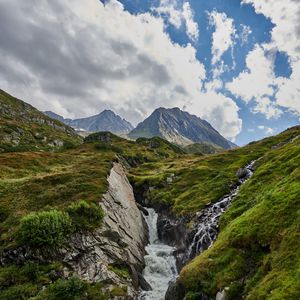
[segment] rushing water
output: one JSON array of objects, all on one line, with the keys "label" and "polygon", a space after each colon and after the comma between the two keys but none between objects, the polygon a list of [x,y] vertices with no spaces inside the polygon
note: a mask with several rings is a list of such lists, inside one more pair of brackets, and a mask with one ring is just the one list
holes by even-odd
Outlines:
[{"label": "rushing water", "polygon": [[214,204],[207,207],[201,211],[197,215],[198,220],[197,225],[193,239],[191,245],[190,245],[187,259],[190,260],[191,259],[211,246],[215,240],[217,236],[218,232],[218,227],[219,219],[223,212],[228,209],[228,208],[232,202],[233,198],[237,195],[241,185],[247,181],[253,174],[252,169],[255,161],[253,161],[245,167],[247,173],[243,178],[239,180],[239,185],[230,192],[230,194],[225,196],[221,200]]},{"label": "rushing water", "polygon": [[169,282],[175,279],[177,275],[176,261],[174,255],[173,257],[174,248],[160,242],[158,238],[157,224],[157,220],[158,216],[154,209],[150,208],[146,210],[148,211],[148,216],[144,216],[146,221],[149,229],[149,243],[146,248],[147,254],[145,257],[145,268],[143,272],[143,275],[146,280],[151,286],[153,290],[147,291],[142,291],[139,300],[163,300],[166,292],[168,288]]}]

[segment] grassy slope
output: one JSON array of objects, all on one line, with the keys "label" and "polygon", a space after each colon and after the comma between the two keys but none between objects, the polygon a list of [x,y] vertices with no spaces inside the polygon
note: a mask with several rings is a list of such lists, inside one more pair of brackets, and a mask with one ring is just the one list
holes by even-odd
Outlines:
[{"label": "grassy slope", "polygon": [[[265,139],[258,142],[252,143],[245,147],[223,152],[218,154],[200,157],[189,155],[184,156],[180,159],[175,160],[171,159],[152,163],[146,163],[134,169],[130,173],[130,178],[133,184],[138,188],[145,185],[153,187],[147,196],[152,202],[164,203],[170,205],[176,214],[186,214],[193,213],[201,209],[209,203],[215,202],[230,191],[230,185],[237,182],[236,172],[239,168],[244,166],[251,161],[260,157],[272,150],[273,146],[300,134],[300,128],[293,128],[277,136]],[[165,182],[171,174],[175,175],[173,183],[170,185]]]},{"label": "grassy slope", "polygon": [[206,143],[193,143],[195,144],[191,144],[184,147],[184,149],[187,153],[194,154],[212,154],[224,151],[224,149],[218,146],[212,144]]},{"label": "grassy slope", "polygon": [[[181,280],[192,293],[203,290],[213,297],[218,290],[226,286],[230,286],[229,294],[235,295],[235,290],[242,290],[251,299],[264,299],[271,289],[275,289],[273,299],[291,299],[300,289],[295,281],[299,276],[299,230],[297,220],[299,216],[299,159],[299,140],[277,149],[271,149],[275,145],[285,141],[300,133],[300,128],[293,128],[276,137],[269,138],[242,148],[214,155],[201,157],[190,155],[183,155],[181,150],[157,138],[150,141],[141,140],[136,143],[113,137],[110,144],[100,142],[84,144],[73,149],[55,153],[45,152],[0,153],[0,249],[15,246],[14,233],[22,216],[34,211],[44,210],[48,207],[64,209],[71,203],[82,200],[99,201],[107,188],[106,176],[116,155],[122,160],[130,161],[132,165],[140,165],[130,171],[131,181],[138,187],[144,185],[155,187],[148,196],[152,201],[166,203],[172,206],[176,214],[188,214],[200,210],[208,203],[216,201],[229,191],[229,186],[237,180],[235,172],[251,160],[265,155],[264,159],[257,163],[257,171],[253,178],[243,187],[239,196],[222,219],[222,232],[214,247],[205,252],[184,269],[181,275]],[[14,296],[26,293],[21,289],[28,289],[34,296],[43,285],[54,280],[47,277],[52,266],[41,266],[40,277],[31,279],[32,270],[27,275],[21,276],[26,270],[11,266],[15,273],[4,268],[0,268],[0,282],[8,282],[4,292],[0,289],[0,299],[10,299],[1,296],[8,290],[15,290],[11,299],[22,299]],[[30,149],[45,150],[49,148],[40,145],[39,139],[34,138],[29,141],[24,140],[24,145],[29,143]],[[172,174],[176,174],[172,184],[167,184],[167,178]],[[10,124],[15,120],[1,118],[1,123]],[[55,137],[61,133],[47,127]],[[19,121],[18,126],[29,126]],[[59,265],[53,268],[59,273]],[[30,132],[37,126],[33,125]]]},{"label": "grassy slope", "polygon": [[[110,142],[88,142],[81,145],[76,148],[59,152],[17,152],[0,154],[0,251],[9,248],[14,248],[16,244],[14,236],[22,217],[32,212],[53,208],[63,210],[67,208],[70,204],[85,200],[89,202],[98,202],[107,189],[107,176],[114,160],[127,160],[134,163],[142,163],[146,161],[158,161],[170,157],[180,157],[179,149],[160,139],[155,138],[152,142],[143,140],[138,143],[128,141],[110,134]],[[43,285],[47,285],[61,276],[50,277],[52,273],[61,274],[61,264],[53,265],[26,265],[22,267],[12,265],[0,268],[0,299],[26,299],[39,293]],[[115,291],[111,295],[101,296],[98,289],[98,293],[94,291],[95,286],[90,286],[91,293],[95,293],[96,297],[84,298],[79,299],[109,299]],[[40,296],[44,299],[49,299],[45,296]]]},{"label": "grassy slope", "polygon": [[241,299],[243,295],[248,299],[300,299],[300,293],[300,188],[300,138],[293,142],[268,152],[257,164],[255,175],[242,188],[238,196],[231,207],[221,220],[221,234],[212,248],[206,251],[185,267],[181,273],[180,279],[193,296],[199,291],[203,291],[213,298],[219,290],[229,287],[227,294],[227,299]]},{"label": "grassy slope", "polygon": [[162,141],[158,148],[154,149],[150,149],[148,143],[139,143],[131,142],[112,135],[112,140],[109,144],[101,142],[90,143],[86,143],[74,149],[67,150],[62,152],[22,152],[6,153],[0,154],[0,217],[1,231],[0,244],[3,248],[11,240],[16,227],[21,217],[33,211],[43,210],[48,207],[54,208],[63,209],[72,203],[82,200],[95,201],[99,201],[107,189],[107,176],[114,160],[117,160],[117,156],[126,158],[127,160],[139,163],[146,161],[156,161],[169,156],[173,157],[180,155],[173,151],[169,144]]},{"label": "grassy slope", "polygon": [[52,150],[60,147],[55,145],[58,141],[64,143],[64,146],[71,147],[80,143],[81,139],[71,128],[56,120],[51,119],[30,105],[22,101],[11,96],[0,89],[0,152],[23,151],[31,151]]}]

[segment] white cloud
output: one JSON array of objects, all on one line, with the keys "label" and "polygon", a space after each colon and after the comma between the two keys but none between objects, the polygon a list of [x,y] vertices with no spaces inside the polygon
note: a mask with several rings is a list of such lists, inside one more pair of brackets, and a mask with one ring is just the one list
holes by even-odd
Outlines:
[{"label": "white cloud", "polygon": [[236,30],[234,24],[234,20],[230,18],[229,19],[225,13],[220,13],[216,11],[213,11],[208,14],[210,23],[210,25],[216,27],[212,37],[212,53],[213,57],[212,60],[212,64],[216,64],[221,58],[225,52],[231,48],[234,44],[234,40],[236,36]]},{"label": "white cloud", "polygon": [[267,135],[271,135],[274,134],[275,130],[272,128],[261,125],[259,125],[258,128],[260,130],[265,131],[263,132]]},{"label": "white cloud", "polygon": [[263,98],[262,98],[257,102],[255,107],[253,108],[253,112],[256,113],[260,113],[265,115],[267,119],[276,118],[277,118],[283,113],[282,110],[277,107],[276,106],[269,98],[265,97]]},{"label": "white cloud", "polygon": [[183,5],[180,1],[174,0],[160,0],[159,6],[152,9],[161,15],[168,17],[168,21],[174,26],[178,29],[184,24],[186,29],[186,33],[189,38],[194,42],[198,40],[199,36],[199,30],[197,22],[195,22],[194,18],[194,14],[189,2],[184,2]]},{"label": "white cloud", "polygon": [[195,41],[198,40],[199,36],[199,32],[198,25],[194,20],[193,12],[188,1],[183,4],[183,8],[182,15],[185,21],[186,26],[187,34],[191,40]]},{"label": "white cloud", "polygon": [[250,102],[252,99],[258,102],[263,98],[269,96],[269,97],[273,96],[275,92],[273,87],[274,83],[274,74],[273,70],[274,66],[274,57],[270,56],[267,56],[263,47],[257,44],[256,44],[253,50],[249,52],[246,58],[246,65],[247,69],[240,73],[238,77],[234,78],[232,82],[226,84],[227,89],[232,92],[235,96],[240,97],[246,102]]},{"label": "white cloud", "polygon": [[168,21],[174,26],[178,29],[182,26],[183,21],[182,12],[182,6],[180,9],[180,7],[176,0],[160,0],[160,3],[158,7],[153,8],[153,10],[162,15],[164,15],[168,17]]},{"label": "white cloud", "polygon": [[247,43],[250,35],[252,34],[252,31],[250,27],[243,24],[241,24],[242,32],[240,37],[242,44],[243,45]]},{"label": "white cloud", "polygon": [[192,45],[181,46],[173,42],[165,31],[165,26],[163,20],[148,13],[133,15],[123,9],[122,5],[116,0],[108,1],[105,7],[99,0],[74,1],[62,0],[42,1],[28,0],[20,5],[19,0],[1,0],[0,5],[0,70],[0,86],[14,95],[29,102],[42,110],[52,110],[67,117],[81,117],[97,113],[106,108],[112,109],[134,123],[140,121],[159,106],[172,107],[176,106],[181,107],[186,106],[189,111],[206,119],[226,137],[234,139],[241,129],[241,121],[238,115],[238,108],[233,100],[213,91],[201,93],[202,83],[205,78],[205,68],[196,58],[196,50]]},{"label": "white cloud", "polygon": [[[275,0],[271,1],[259,0],[243,0],[243,4],[252,4],[257,12],[263,14],[273,22],[274,26],[271,33],[271,42],[265,46],[274,51],[279,51],[287,53],[292,70],[292,75],[288,78],[283,78],[281,77],[274,79],[275,75],[272,73],[269,81],[267,83],[264,76],[265,90],[272,84],[274,85],[274,90],[276,89],[274,105],[280,106],[288,109],[295,114],[300,115],[300,90],[299,86],[300,78],[299,72],[300,68],[300,0]],[[257,95],[253,94],[254,98]]]}]

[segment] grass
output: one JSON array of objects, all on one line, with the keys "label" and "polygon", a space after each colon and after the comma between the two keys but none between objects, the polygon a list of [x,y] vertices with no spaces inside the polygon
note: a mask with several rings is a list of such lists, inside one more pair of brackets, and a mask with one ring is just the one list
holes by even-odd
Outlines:
[{"label": "grass", "polygon": [[0,152],[9,152],[42,151],[51,151],[63,148],[71,148],[75,147],[81,143],[82,139],[69,127],[56,120],[54,120],[46,116],[30,105],[22,101],[11,96],[0,89],[0,142]]},{"label": "grass", "polygon": [[[218,291],[228,286],[227,299],[235,299],[243,297],[247,299],[300,299],[299,266],[300,256],[300,168],[300,138],[294,142],[269,151],[265,155],[256,165],[256,171],[254,175],[242,188],[239,194],[228,211],[224,214],[221,220],[221,232],[213,247],[206,251],[196,258],[181,271],[180,280],[190,293],[204,292],[211,297],[215,296]],[[281,137],[285,137],[286,132]]]},{"label": "grass", "polygon": [[[237,183],[236,173],[239,168],[271,151],[274,146],[280,143],[288,140],[299,134],[299,128],[293,128],[277,136],[265,139],[256,143],[252,143],[244,147],[212,155],[208,155],[200,157],[196,155],[187,155],[183,156],[179,159],[166,159],[162,161],[156,162],[145,163],[130,171],[130,180],[137,190],[146,188],[148,191],[145,196],[153,203],[164,204],[170,206],[174,213],[178,215],[191,214],[200,210],[206,205],[217,201],[223,196],[229,192],[231,185]],[[166,179],[174,174],[174,178],[172,184],[168,184]],[[152,187],[150,192],[146,187]]]},{"label": "grass", "polygon": [[0,154],[0,214],[1,228],[0,247],[5,248],[10,244],[14,244],[13,236],[20,222],[21,218],[32,212],[42,211],[46,209],[53,209],[64,210],[71,204],[84,200],[90,203],[98,203],[101,199],[102,195],[106,192],[108,184],[106,178],[109,172],[113,162],[116,158],[113,152],[101,152],[95,151],[94,146],[85,144],[76,149],[55,153],[44,152],[8,153]]},{"label": "grass", "polygon": [[[38,124],[34,120],[42,117],[38,111],[1,91],[0,96],[1,110],[1,114],[6,116],[0,120],[0,137],[23,130],[24,138],[17,146],[6,142],[1,144],[2,152],[0,158],[0,250],[17,247],[16,235],[24,219],[51,211],[68,212],[77,230],[92,230],[101,224],[101,217],[95,210],[108,186],[107,177],[114,161],[121,161],[128,169],[128,175],[137,192],[141,191],[154,204],[168,205],[176,215],[194,214],[206,205],[217,201],[230,190],[230,185],[237,183],[236,171],[253,160],[262,157],[255,165],[255,175],[242,187],[238,197],[221,219],[221,233],[214,246],[199,256],[182,270],[180,279],[187,289],[189,299],[196,299],[201,291],[213,298],[218,290],[228,287],[228,299],[235,299],[242,295],[247,299],[298,299],[300,288],[298,280],[300,267],[299,187],[300,139],[289,144],[285,143],[300,133],[299,127],[293,128],[277,136],[253,143],[241,148],[210,155],[188,155],[181,149],[159,138],[139,139],[135,142],[125,140],[107,132],[93,135],[82,144],[79,138],[51,126]],[[61,265],[44,265],[34,264],[30,266],[9,265],[0,267],[0,299],[56,299],[61,291],[64,295],[69,289],[75,293],[73,299],[105,299],[126,294],[126,287],[114,287],[110,292],[102,294],[100,285],[87,284],[76,279],[62,279]],[[47,141],[57,137],[65,141],[65,148],[55,152],[43,142],[43,136],[47,136]],[[128,270],[112,264],[111,269],[122,278],[130,277]],[[21,110],[28,111],[30,122],[19,115]],[[4,115],[7,110],[17,112],[15,117]],[[94,220],[91,225],[86,221],[93,216]]]}]

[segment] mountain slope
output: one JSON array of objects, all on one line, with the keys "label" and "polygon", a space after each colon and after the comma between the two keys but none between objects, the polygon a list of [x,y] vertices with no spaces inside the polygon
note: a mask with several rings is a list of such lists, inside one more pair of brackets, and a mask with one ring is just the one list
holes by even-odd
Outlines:
[{"label": "mountain slope", "polygon": [[89,132],[108,131],[117,134],[125,134],[131,131],[133,127],[129,122],[117,115],[111,110],[105,110],[97,115],[85,118],[75,119],[74,120],[70,119],[65,119],[61,116],[54,113],[50,111],[46,111],[45,114],[62,122],[78,130],[85,130]]},{"label": "mountain slope", "polygon": [[[136,189],[145,191],[142,198],[155,207],[169,207],[172,213],[179,216],[186,216],[189,220],[187,226],[191,227],[204,208],[222,199],[238,183],[237,170],[253,161],[257,160],[254,166],[254,174],[240,189],[239,193],[227,211],[222,215],[218,229],[220,233],[213,246],[198,256],[183,268],[176,286],[177,292],[166,299],[176,300],[189,299],[215,299],[218,292],[225,293],[228,300],[241,299],[300,299],[299,267],[300,255],[299,221],[300,203],[300,126],[289,129],[277,136],[251,143],[244,147],[205,157],[185,157],[172,161],[143,165],[131,171],[132,175],[131,179]],[[174,178],[171,184],[165,185],[167,179],[172,173]]]},{"label": "mountain slope", "polygon": [[45,115],[30,105],[0,90],[0,152],[7,151],[42,150],[49,150],[66,146],[75,145],[80,143],[81,139],[74,131],[73,129],[60,122]]},{"label": "mountain slope", "polygon": [[178,108],[169,109],[163,108],[158,108],[145,120],[139,124],[135,129],[130,132],[129,137],[135,139],[141,137],[147,137],[160,136],[175,144],[186,145],[194,143],[201,143],[205,142],[227,149],[233,148],[234,144],[227,140],[218,133],[208,122],[186,112],[182,111]]}]

